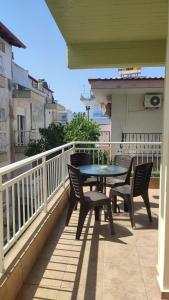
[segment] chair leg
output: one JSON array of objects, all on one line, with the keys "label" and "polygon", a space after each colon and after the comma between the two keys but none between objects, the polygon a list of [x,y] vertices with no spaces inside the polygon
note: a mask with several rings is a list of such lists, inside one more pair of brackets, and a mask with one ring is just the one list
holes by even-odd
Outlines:
[{"label": "chair leg", "polygon": [[77,202],[74,208],[74,210],[77,210],[78,203]]},{"label": "chair leg", "polygon": [[76,235],[76,239],[79,240],[81,235],[82,230],[84,223],[86,217],[89,210],[90,209],[87,209],[81,205],[80,208],[79,218],[78,223]]},{"label": "chair leg", "polygon": [[92,186],[90,186],[90,191],[92,191]]},{"label": "chair leg", "polygon": [[126,203],[127,201],[129,212],[130,217],[132,228],[136,227],[135,226],[134,213],[134,207],[133,198],[130,196],[126,197],[125,198]]},{"label": "chair leg", "polygon": [[129,212],[128,204],[126,200],[124,198],[124,212]]},{"label": "chair leg", "polygon": [[65,226],[68,226],[72,213],[75,207],[77,207],[77,201],[71,199],[70,202],[67,214]]},{"label": "chair leg", "polygon": [[111,203],[107,204],[107,211],[110,224],[110,230],[112,235],[114,235],[115,234],[113,222],[113,218],[112,214]]},{"label": "chair leg", "polygon": [[151,221],[152,223],[152,219],[150,205],[149,198],[148,194],[144,194],[146,195],[142,195],[142,197],[144,201],[146,208],[150,223]]},{"label": "chair leg", "polygon": [[117,213],[117,196],[115,195],[113,195],[112,198],[113,209],[113,213]]}]

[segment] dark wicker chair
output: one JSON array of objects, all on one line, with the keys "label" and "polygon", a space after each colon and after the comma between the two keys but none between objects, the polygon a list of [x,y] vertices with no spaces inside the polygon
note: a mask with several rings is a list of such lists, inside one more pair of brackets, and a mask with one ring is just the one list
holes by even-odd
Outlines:
[{"label": "dark wicker chair", "polygon": [[118,196],[122,197],[126,203],[129,210],[130,218],[132,226],[133,227],[135,226],[134,215],[134,207],[133,198],[138,196],[142,196],[143,199],[145,204],[150,222],[152,221],[150,206],[148,191],[149,184],[152,170],[153,163],[144,163],[146,164],[137,165],[135,168],[133,180],[132,185],[125,184],[125,185],[115,187],[110,190],[110,197],[113,201],[113,204],[116,208],[117,196]]},{"label": "dark wicker chair", "polygon": [[[74,167],[79,167],[81,165],[87,165],[91,164],[91,158],[89,154],[84,152],[78,152],[71,155],[70,158],[71,165],[76,166]],[[92,191],[92,187],[97,185],[97,178],[93,176],[89,177],[87,176],[83,176],[82,178],[83,182],[83,186],[88,186],[90,187],[90,191]]]},{"label": "dark wicker chair", "polygon": [[[114,159],[114,164],[120,166],[127,168],[128,170],[127,174],[121,176],[113,177],[108,177],[106,180],[106,186],[112,188],[119,186],[125,185],[126,184],[130,185],[130,180],[132,168],[134,157],[133,157],[129,155],[116,155]],[[114,208],[113,212],[116,213],[117,207],[118,209],[120,213],[120,209],[118,205],[115,207],[114,205],[113,208]],[[127,209],[126,204],[124,201],[124,210],[127,211],[128,211],[128,207]]]},{"label": "dark wicker chair", "polygon": [[83,193],[83,183],[81,174],[79,169],[73,166],[69,165],[68,166],[69,176],[70,180],[71,188],[73,192],[73,196],[70,200],[70,203],[67,215],[66,225],[70,224],[69,223],[70,218],[74,208],[78,200],[80,203],[80,210],[78,224],[76,236],[76,239],[80,239],[81,234],[84,222],[87,215],[89,211],[95,209],[99,208],[103,205],[107,207],[108,214],[109,218],[111,234],[114,234],[113,220],[111,208],[111,204],[109,199],[105,194],[98,192],[96,192],[92,191]]},{"label": "dark wicker chair", "polygon": [[132,168],[134,157],[133,157],[129,155],[116,155],[114,160],[114,164],[120,166],[127,168],[128,170],[127,174],[125,175],[114,177],[108,177],[106,181],[106,186],[111,187],[117,186],[125,184],[130,184],[130,179]]}]

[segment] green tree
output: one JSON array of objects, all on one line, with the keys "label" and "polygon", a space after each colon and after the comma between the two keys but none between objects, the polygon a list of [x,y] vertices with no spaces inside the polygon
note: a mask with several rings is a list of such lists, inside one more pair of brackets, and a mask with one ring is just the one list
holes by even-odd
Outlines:
[{"label": "green tree", "polygon": [[56,125],[53,123],[51,124],[50,124],[48,128],[43,128],[39,129],[39,131],[41,135],[41,139],[37,141],[31,141],[28,145],[25,154],[26,156],[30,156],[35,155],[44,151],[46,151],[64,144],[64,126],[60,124]]},{"label": "green tree", "polygon": [[74,117],[71,122],[66,124],[65,127],[65,142],[76,141],[97,141],[99,140],[100,132],[99,126],[92,120],[88,120],[84,113],[77,113]]}]

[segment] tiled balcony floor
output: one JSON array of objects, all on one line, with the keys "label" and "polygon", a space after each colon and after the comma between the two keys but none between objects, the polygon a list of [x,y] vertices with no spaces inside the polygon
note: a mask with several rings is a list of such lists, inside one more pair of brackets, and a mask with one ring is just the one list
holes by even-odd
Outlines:
[{"label": "tiled balcony floor", "polygon": [[75,234],[78,217],[78,211],[74,211],[69,227],[64,227],[65,215],[53,231],[48,240],[41,254],[30,275],[19,294],[16,300],[32,300],[30,299],[43,300],[65,300],[69,299],[74,300],[91,300],[95,299],[99,300],[103,299],[108,300],[160,300],[160,295],[156,278],[157,238],[158,193],[158,190],[150,190],[150,195],[153,219],[153,224],[149,223],[143,203],[141,199],[137,197],[135,206],[136,214],[136,229],[132,231],[129,219],[128,214],[123,212],[114,216],[116,235],[111,237],[108,222],[94,223],[94,215],[89,215],[86,220],[85,227],[80,241],[75,240]]}]

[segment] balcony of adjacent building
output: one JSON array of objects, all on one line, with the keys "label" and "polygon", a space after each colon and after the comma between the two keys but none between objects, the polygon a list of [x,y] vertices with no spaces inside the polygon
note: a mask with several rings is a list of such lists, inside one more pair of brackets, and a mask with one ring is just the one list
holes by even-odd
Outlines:
[{"label": "balcony of adjacent building", "polygon": [[13,92],[13,98],[16,99],[23,99],[27,98],[25,99],[29,98],[31,99],[44,101],[45,97],[44,94],[43,94],[39,91],[40,92],[36,92],[28,89],[15,89]]},{"label": "balcony of adjacent building", "polygon": [[[0,299],[5,300],[58,299],[138,299],[159,300],[160,294],[156,280],[157,235],[158,205],[159,193],[158,186],[154,186],[154,180],[159,180],[161,152],[161,142],[134,142],[73,142],[4,167],[0,169],[0,264],[1,272]],[[104,220],[104,210],[102,213],[100,222],[95,222],[93,212],[87,216],[80,241],[75,238],[79,212],[79,208],[73,212],[69,226],[65,227],[65,220],[69,198],[69,183],[67,165],[70,161],[70,155],[76,152],[85,152],[89,153],[94,164],[101,165],[113,163],[114,156],[118,154],[129,154],[135,157],[133,167],[140,163],[154,161],[153,169],[149,192],[153,223],[149,222],[141,197],[135,198],[135,213],[136,229],[132,229],[128,213],[123,212],[123,202],[119,197],[118,202],[121,212],[114,214],[115,235],[110,235],[109,222]],[[109,196],[109,188],[105,191]]]},{"label": "balcony of adjacent building", "polygon": [[40,135],[37,130],[16,130],[15,133],[15,146],[19,148],[20,147],[27,147],[28,144],[32,141],[36,141],[38,140]]}]

